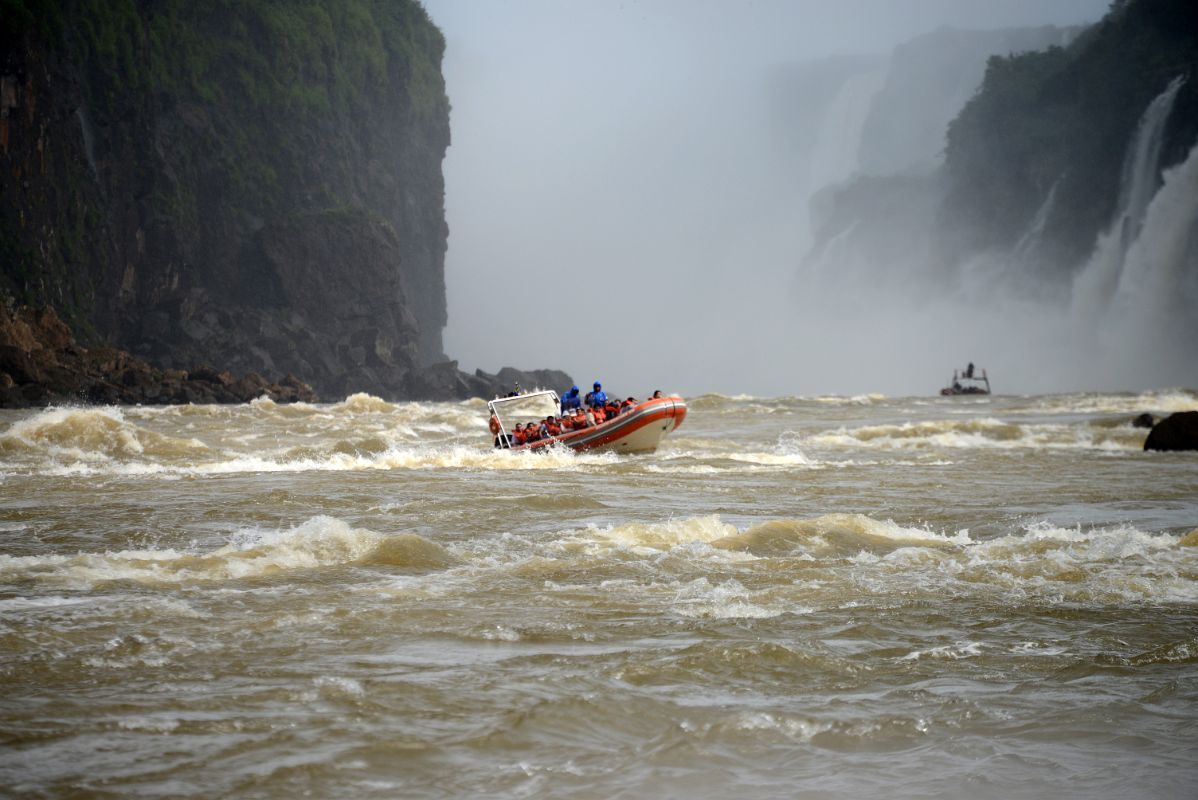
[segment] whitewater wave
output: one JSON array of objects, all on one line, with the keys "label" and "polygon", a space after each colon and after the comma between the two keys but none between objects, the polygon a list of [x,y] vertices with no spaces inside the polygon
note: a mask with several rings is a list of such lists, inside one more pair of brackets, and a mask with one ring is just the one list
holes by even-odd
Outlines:
[{"label": "whitewater wave", "polygon": [[11,454],[42,452],[55,457],[89,461],[120,459],[125,460],[142,456],[172,458],[193,456],[209,449],[199,440],[173,437],[154,432],[127,421],[121,409],[112,407],[91,408],[55,407],[16,422],[0,436],[0,453]]},{"label": "whitewater wave", "polygon": [[455,563],[457,559],[437,543],[414,535],[385,535],[367,529],[355,528],[335,517],[317,516],[286,530],[243,529],[233,533],[225,545],[206,552],[198,550],[154,549],[31,556],[0,555],[0,583],[18,586],[30,584],[84,592],[100,585],[125,582],[156,586],[166,586],[261,579],[346,564],[382,565],[420,569],[439,569]]},{"label": "whitewater wave", "polygon": [[[882,602],[890,594],[907,602],[916,595],[953,596],[989,603],[1106,605],[1132,602],[1191,603],[1198,601],[1198,552],[1178,535],[1143,531],[1130,526],[1064,528],[1039,522],[991,539],[975,539],[968,530],[941,531],[855,514],[831,514],[809,519],[778,519],[739,530],[715,515],[653,523],[635,523],[577,531],[559,543],[561,553],[605,563],[633,558],[651,568],[651,580],[638,591],[654,594],[679,615],[712,618],[762,618],[787,613],[807,613],[818,607],[852,607],[865,602]],[[781,569],[794,574],[794,584],[777,581]],[[736,576],[717,581],[710,577],[730,571]]]},{"label": "whitewater wave", "polygon": [[1007,413],[1016,414],[1122,414],[1133,416],[1143,413],[1173,413],[1198,409],[1198,391],[1182,388],[1174,388],[1136,393],[1098,394],[1093,393],[1052,395],[1029,398],[1025,408],[1013,407]]},{"label": "whitewater wave", "polygon": [[[0,435],[0,456],[4,456],[6,473],[58,477],[149,477],[161,479],[247,473],[294,473],[320,471],[419,470],[423,469],[554,470],[573,465],[609,463],[606,455],[577,455],[565,448],[548,448],[537,453],[499,451],[487,446],[478,417],[450,404],[391,404],[369,395],[353,395],[345,402],[342,419],[332,418],[327,407],[276,404],[265,398],[257,407],[241,406],[231,418],[218,406],[153,408],[52,408],[16,421]],[[207,409],[181,427],[209,440],[168,435],[149,429],[165,416],[192,417],[195,408]],[[261,412],[291,414],[290,420],[258,424],[243,417]]]},{"label": "whitewater wave", "polygon": [[869,448],[887,450],[916,449],[1040,449],[1138,451],[1142,449],[1147,432],[1132,425],[1130,419],[1122,426],[1098,424],[1017,423],[991,418],[979,418],[964,420],[937,420],[866,426],[854,428],[844,427],[813,435],[808,440],[812,445],[841,448]]}]

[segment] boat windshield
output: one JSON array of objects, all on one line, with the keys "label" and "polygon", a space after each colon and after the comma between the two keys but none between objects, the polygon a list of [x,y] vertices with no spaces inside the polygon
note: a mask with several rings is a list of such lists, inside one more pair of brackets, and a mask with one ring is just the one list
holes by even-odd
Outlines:
[{"label": "boat windshield", "polygon": [[558,397],[555,391],[548,390],[518,396],[496,399],[489,402],[488,406],[499,419],[504,430],[510,430],[517,423],[525,423],[542,420],[549,416],[556,416],[559,412]]}]

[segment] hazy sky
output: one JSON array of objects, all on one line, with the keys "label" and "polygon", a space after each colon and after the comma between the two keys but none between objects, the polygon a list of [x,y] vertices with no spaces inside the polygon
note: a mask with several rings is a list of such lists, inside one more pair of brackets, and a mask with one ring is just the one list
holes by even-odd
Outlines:
[{"label": "hazy sky", "polygon": [[1109,0],[622,0],[423,0],[447,39],[444,71],[450,101],[452,142],[444,166],[450,234],[446,268],[449,310],[444,348],[466,370],[560,368],[585,385],[598,377],[617,393],[642,395],[652,390],[762,395],[879,392],[894,394],[934,392],[959,360],[997,364],[1018,354],[999,347],[990,358],[983,338],[957,350],[945,346],[914,308],[908,325],[892,312],[849,332],[836,329],[836,309],[804,323],[787,301],[790,283],[808,244],[805,226],[807,196],[771,127],[765,80],[773,66],[839,54],[888,54],[895,45],[938,27],[979,28],[1087,23],[1102,17]]}]

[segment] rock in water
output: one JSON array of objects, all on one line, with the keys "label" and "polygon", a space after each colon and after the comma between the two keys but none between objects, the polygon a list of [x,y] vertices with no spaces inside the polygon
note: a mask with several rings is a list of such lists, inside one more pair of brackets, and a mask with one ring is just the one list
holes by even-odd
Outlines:
[{"label": "rock in water", "polygon": [[1144,450],[1173,451],[1198,450],[1198,411],[1187,411],[1172,414],[1153,427],[1144,444]]},{"label": "rock in water", "polygon": [[1142,413],[1133,419],[1132,423],[1133,427],[1151,429],[1155,424],[1155,420],[1151,413]]}]

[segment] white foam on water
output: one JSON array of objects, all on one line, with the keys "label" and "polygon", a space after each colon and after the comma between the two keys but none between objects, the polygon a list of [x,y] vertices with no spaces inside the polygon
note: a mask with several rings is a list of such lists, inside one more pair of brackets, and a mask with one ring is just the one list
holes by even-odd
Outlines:
[{"label": "white foam on water", "polygon": [[[698,563],[723,569],[740,564],[751,570],[755,562],[772,559],[789,547],[786,557],[837,570],[837,577],[825,579],[830,598],[866,589],[883,594],[921,591],[977,596],[1000,602],[1038,598],[1041,602],[1099,604],[1130,602],[1190,603],[1198,601],[1198,548],[1185,546],[1177,535],[1143,531],[1129,525],[1086,529],[1034,524],[999,538],[975,539],[968,530],[940,531],[852,514],[832,514],[808,520],[781,520],[753,525],[743,532],[713,516],[651,524],[633,523],[606,529],[588,528],[583,547],[589,558],[604,559],[618,554],[651,560],[655,575],[686,574]],[[737,581],[711,586],[701,580],[674,591],[678,614],[714,617],[766,617],[784,613],[805,613],[806,604],[756,594]],[[763,546],[769,556],[753,555]]]},{"label": "white foam on water", "polygon": [[92,601],[84,597],[54,596],[40,596],[36,597],[13,597],[0,599],[0,614],[35,610],[40,611],[57,608],[73,606],[90,605]]},{"label": "white foam on water", "polygon": [[877,393],[871,393],[848,396],[826,395],[810,397],[802,397],[798,399],[831,406],[864,406],[873,405],[885,402],[889,399],[888,395]]},{"label": "white foam on water", "polygon": [[977,642],[956,642],[955,644],[914,651],[904,656],[899,660],[908,660],[915,661],[925,659],[936,659],[957,660],[982,656],[982,644]]},{"label": "white foam on water", "polygon": [[766,603],[759,602],[753,593],[736,580],[730,580],[713,585],[705,578],[698,578],[680,587],[669,605],[671,611],[681,617],[701,619],[765,619],[777,617],[787,613],[807,613],[812,609],[802,609],[788,604]]},{"label": "white foam on water", "polygon": [[725,473],[733,470],[704,464],[692,465],[669,465],[649,464],[644,468],[648,472],[662,474],[711,475]]},{"label": "white foam on water", "polygon": [[386,414],[393,413],[400,407],[369,394],[363,392],[353,394],[331,408],[335,411],[356,414]]},{"label": "white foam on water", "polygon": [[181,723],[178,719],[157,717],[137,716],[123,718],[117,724],[120,729],[135,732],[147,732],[157,734],[171,733],[179,728]]},{"label": "white foam on water", "polygon": [[1181,388],[1176,388],[1136,393],[1055,395],[1034,399],[1024,408],[1011,408],[1007,413],[1014,415],[1039,414],[1123,414],[1134,416],[1143,413],[1173,413],[1183,411],[1198,410],[1198,392]]},{"label": "white foam on water", "polygon": [[79,408],[71,407],[52,407],[14,423],[0,435],[0,453],[25,454],[41,454],[51,458],[87,462],[105,462],[113,460],[126,460],[141,456],[174,457],[193,455],[207,450],[207,446],[199,440],[170,437],[140,427],[126,420],[122,410],[114,407]]},{"label": "white foam on water", "polygon": [[977,588],[990,587],[1019,595],[1071,603],[1147,602],[1192,603],[1198,600],[1198,553],[1181,545],[1179,538],[1167,533],[1150,533],[1127,525],[1091,528],[1065,528],[1039,523],[1005,536],[970,543],[952,554],[952,560],[942,565],[941,574],[961,575],[968,582],[959,591],[974,591],[969,582],[981,581]]},{"label": "white foam on water", "polygon": [[366,691],[361,682],[353,678],[337,676],[319,676],[313,679],[313,684],[322,696],[331,699],[342,699],[357,700],[366,696]]},{"label": "white foam on water", "polygon": [[813,466],[812,461],[802,453],[774,453],[752,452],[742,452],[728,455],[731,460],[759,466]]},{"label": "white foam on water", "polygon": [[171,585],[246,579],[358,561],[376,549],[386,537],[372,531],[352,528],[348,523],[333,517],[316,516],[292,528],[283,530],[243,529],[232,534],[227,545],[208,552],[189,552],[172,549],[22,556],[0,555],[0,582],[14,584],[31,581],[37,584],[76,590],[88,590],[101,583],[130,582],[154,585]]},{"label": "white foam on water", "polygon": [[459,469],[506,471],[556,471],[573,466],[599,466],[619,463],[619,456],[611,453],[577,454],[565,447],[549,447],[534,452],[498,450],[478,446],[429,444],[425,445],[392,445],[382,452],[333,452],[314,455],[252,454],[206,453],[212,460],[184,464],[138,460],[115,461],[101,455],[89,455],[80,451],[72,453],[56,452],[55,457],[32,469],[32,474],[50,477],[81,477],[102,476],[176,479],[180,477],[232,475],[246,473],[354,472],[359,471]]},{"label": "white foam on water", "polygon": [[736,716],[733,724],[737,729],[750,732],[773,731],[797,742],[804,743],[810,742],[814,736],[832,730],[832,724],[827,722],[818,722],[786,715],[766,712],[746,712]]},{"label": "white foam on water", "polygon": [[1109,429],[1096,428],[1080,424],[1034,424],[1005,421],[993,418],[963,420],[941,420],[866,426],[855,428],[844,427],[812,435],[807,441],[812,445],[824,447],[887,450],[949,450],[972,449],[1012,450],[1080,450],[1137,451],[1142,449],[1144,435],[1131,429],[1123,437]]},{"label": "white foam on water", "polygon": [[734,526],[722,522],[717,514],[689,519],[669,520],[663,523],[632,523],[605,528],[591,527],[585,533],[587,540],[597,544],[632,549],[639,549],[645,552],[660,552],[678,546],[697,542],[707,544],[738,532]]}]

